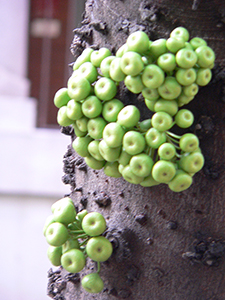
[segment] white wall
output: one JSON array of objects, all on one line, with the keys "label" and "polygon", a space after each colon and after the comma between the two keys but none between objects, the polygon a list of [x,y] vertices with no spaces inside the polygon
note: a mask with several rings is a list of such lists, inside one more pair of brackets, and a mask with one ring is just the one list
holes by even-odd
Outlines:
[{"label": "white wall", "polygon": [[39,129],[35,128],[36,110],[36,100],[28,97],[30,83],[26,77],[27,63],[28,23],[29,0],[0,0],[0,25],[1,29],[0,48],[0,234],[1,240],[0,255],[1,259],[0,276],[0,300],[38,300],[51,299],[46,295],[47,281],[47,272],[51,265],[48,261],[46,253],[48,246],[42,233],[43,226],[46,218],[51,213],[50,208],[53,203],[69,192],[69,187],[60,182],[63,174],[62,167],[62,160],[70,138],[61,134],[60,130],[48,129]]},{"label": "white wall", "polygon": [[17,75],[26,76],[27,50],[27,31],[29,2],[26,0],[0,0],[0,21],[1,35],[0,44],[1,48],[0,63],[3,67],[13,72]]},{"label": "white wall", "polygon": [[0,232],[1,240],[0,255],[1,259],[0,282],[0,300],[43,300],[51,299],[46,295],[47,285],[47,271],[52,267],[47,258],[46,253],[48,245],[42,233],[43,225],[47,216],[51,214],[50,208],[51,204],[55,202],[55,198],[42,198],[22,195],[18,196],[0,195]]}]

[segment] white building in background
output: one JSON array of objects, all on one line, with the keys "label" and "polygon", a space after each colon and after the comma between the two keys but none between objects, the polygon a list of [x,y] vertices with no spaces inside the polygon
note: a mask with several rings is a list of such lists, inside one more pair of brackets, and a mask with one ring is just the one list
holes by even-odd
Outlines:
[{"label": "white building in background", "polygon": [[68,136],[62,135],[58,129],[41,129],[35,127],[36,119],[36,100],[29,97],[29,81],[26,76],[27,68],[29,0],[0,0],[0,26],[1,30],[0,45],[0,177],[0,236],[1,240],[0,255],[1,259],[0,282],[0,300],[38,300],[51,299],[46,295],[47,281],[47,272],[51,265],[47,258],[46,252],[48,246],[42,233],[43,226],[46,218],[51,212],[51,205],[65,194],[69,193],[69,186],[65,186],[61,180],[63,174],[62,167],[62,159],[70,141]]}]

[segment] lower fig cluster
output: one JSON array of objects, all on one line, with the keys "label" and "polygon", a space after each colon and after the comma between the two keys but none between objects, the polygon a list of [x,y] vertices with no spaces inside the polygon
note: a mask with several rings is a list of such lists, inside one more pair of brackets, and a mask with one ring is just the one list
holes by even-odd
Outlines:
[{"label": "lower fig cluster", "polygon": [[106,221],[102,214],[95,212],[89,212],[85,209],[77,213],[73,201],[68,196],[55,202],[51,208],[52,214],[46,220],[43,231],[44,235],[49,246],[47,251],[47,255],[53,266],[62,266],[67,271],[71,273],[78,273],[84,269],[88,258],[97,263],[97,268],[96,272],[90,273],[83,277],[81,283],[83,288],[90,293],[98,293],[102,291],[104,287],[104,283],[99,274],[100,272],[100,263],[108,260],[112,254],[113,250],[112,243],[107,238],[102,235],[106,229]]}]

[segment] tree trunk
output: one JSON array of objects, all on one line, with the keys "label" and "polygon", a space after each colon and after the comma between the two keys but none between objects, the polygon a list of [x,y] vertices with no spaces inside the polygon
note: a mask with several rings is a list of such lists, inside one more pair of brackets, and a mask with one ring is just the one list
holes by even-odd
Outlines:
[{"label": "tree trunk", "polygon": [[[100,211],[105,217],[108,225],[107,236],[113,243],[114,249],[112,257],[102,265],[100,274],[105,284],[105,290],[96,296],[83,291],[79,282],[79,275],[69,274],[60,268],[57,272],[49,271],[48,295],[55,299],[93,299],[106,300],[111,299],[150,300],[225,300],[225,236],[224,225],[225,197],[224,173],[225,163],[224,152],[225,130],[224,124],[225,104],[225,5],[223,0],[190,1],[172,0],[87,0],[82,27],[75,30],[75,35],[72,47],[72,52],[76,58],[84,48],[91,46],[95,48],[106,46],[114,53],[126,40],[129,34],[138,30],[144,30],[152,40],[159,38],[168,38],[170,32],[177,26],[184,26],[189,30],[191,37],[198,36],[204,38],[216,54],[216,64],[213,70],[213,79],[209,85],[201,89],[193,101],[186,106],[194,113],[195,122],[191,129],[200,139],[200,146],[205,158],[204,168],[194,176],[193,184],[188,190],[178,193],[171,192],[164,184],[148,188],[130,184],[121,178],[116,179],[105,176],[102,170],[96,171],[86,166],[82,158],[77,157],[70,144],[64,158],[64,183],[71,185],[71,196],[78,210],[86,206],[89,211]],[[144,119],[149,114],[140,98],[121,87],[118,98],[125,103],[135,103],[139,108]],[[68,128],[64,128],[62,132],[69,135],[74,139],[74,133]],[[81,276],[96,266],[90,263]]]}]

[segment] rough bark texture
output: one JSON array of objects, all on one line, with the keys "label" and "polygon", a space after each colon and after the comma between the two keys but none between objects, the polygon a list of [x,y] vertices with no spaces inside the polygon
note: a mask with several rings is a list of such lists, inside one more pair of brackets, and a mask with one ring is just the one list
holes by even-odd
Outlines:
[{"label": "rough bark texture", "polygon": [[[82,27],[75,30],[75,35],[72,48],[75,58],[86,46],[99,47],[105,46],[115,52],[125,41],[130,33],[139,29],[144,30],[152,40],[162,37],[167,38],[171,30],[178,26],[185,26],[189,31],[191,36],[199,36],[205,39],[216,53],[217,58],[212,83],[200,90],[194,101],[187,105],[195,115],[195,122],[191,130],[198,135],[206,162],[203,170],[194,176],[194,182],[188,190],[180,193],[174,193],[164,185],[148,188],[130,184],[123,180],[106,177],[102,171],[94,171],[86,167],[82,159],[76,156],[70,144],[64,158],[64,183],[72,186],[71,196],[78,210],[86,206],[88,210],[100,211],[106,218],[108,226],[107,235],[114,245],[114,254],[101,268],[101,275],[105,283],[105,290],[97,295],[90,295],[83,291],[80,285],[78,275],[67,274],[64,270],[59,269],[56,273],[50,271],[48,291],[50,297],[57,299],[91,299],[108,300],[112,299],[149,300],[225,300],[225,228],[224,223],[225,201],[224,171],[225,167],[224,151],[225,131],[224,123],[225,103],[225,5],[223,0],[188,1],[174,0],[149,1],[137,0],[88,0]],[[141,98],[130,94],[122,85],[118,97],[125,103],[135,103],[142,111],[143,119],[146,115]],[[62,131],[74,138],[72,131],[67,128]],[[96,268],[90,262],[89,269]],[[86,274],[91,271],[86,269]]]}]

